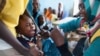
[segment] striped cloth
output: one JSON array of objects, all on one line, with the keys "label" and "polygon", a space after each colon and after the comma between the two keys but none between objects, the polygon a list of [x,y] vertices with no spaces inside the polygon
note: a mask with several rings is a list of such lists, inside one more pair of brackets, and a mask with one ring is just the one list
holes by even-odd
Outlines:
[{"label": "striped cloth", "polygon": [[89,16],[88,20],[89,22],[93,20],[95,17],[96,16],[100,13],[100,0],[83,0],[85,7],[85,8],[87,12],[88,18]]}]

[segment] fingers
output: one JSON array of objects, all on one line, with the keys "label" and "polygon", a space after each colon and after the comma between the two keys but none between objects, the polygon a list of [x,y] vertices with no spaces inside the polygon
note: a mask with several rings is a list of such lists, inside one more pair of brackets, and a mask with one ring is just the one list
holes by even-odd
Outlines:
[{"label": "fingers", "polygon": [[42,29],[41,33],[40,33],[43,39],[44,38],[45,39],[49,37],[50,35],[49,31],[47,30]]},{"label": "fingers", "polygon": [[40,49],[39,54],[39,56],[44,56],[43,50],[42,52]]},{"label": "fingers", "polygon": [[39,49],[35,44],[34,46],[30,47],[30,53],[34,56],[43,56],[43,52],[40,50]]}]

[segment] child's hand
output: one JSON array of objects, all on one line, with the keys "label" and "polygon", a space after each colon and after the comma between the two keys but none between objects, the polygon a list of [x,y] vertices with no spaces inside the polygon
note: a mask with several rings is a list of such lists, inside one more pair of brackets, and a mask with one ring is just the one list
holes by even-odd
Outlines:
[{"label": "child's hand", "polygon": [[42,39],[40,35],[38,33],[37,37],[37,41],[36,42],[37,46],[41,51],[42,49]]},{"label": "child's hand", "polygon": [[43,52],[40,50],[39,49],[35,44],[34,46],[30,47],[30,53],[34,56],[43,56]]},{"label": "child's hand", "polygon": [[42,37],[43,39],[44,37],[44,39],[49,37],[50,35],[49,31],[47,30],[41,29],[41,33],[40,33]]}]

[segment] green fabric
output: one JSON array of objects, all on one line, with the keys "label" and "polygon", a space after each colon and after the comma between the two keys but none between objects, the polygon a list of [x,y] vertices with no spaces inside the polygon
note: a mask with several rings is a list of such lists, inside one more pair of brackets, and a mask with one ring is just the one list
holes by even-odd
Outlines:
[{"label": "green fabric", "polygon": [[93,6],[93,8],[91,10],[91,16],[89,20],[92,21],[95,17],[97,13],[100,3],[100,0],[95,0]]},{"label": "green fabric", "polygon": [[91,13],[91,9],[89,0],[83,0],[83,2],[85,6],[86,12],[87,12],[88,20],[87,21],[91,20],[90,19]]},{"label": "green fabric", "polygon": [[91,9],[90,0],[83,0],[83,2],[85,6],[85,8],[87,12],[88,20],[87,19],[88,22],[92,21],[95,17],[97,13],[100,3],[100,0],[94,0],[93,7]]},{"label": "green fabric", "polygon": [[100,3],[100,1],[99,0],[95,0],[92,10],[92,15],[96,16]]},{"label": "green fabric", "polygon": [[59,50],[57,49],[55,44],[51,38],[47,38],[49,39],[44,39],[42,43],[43,44],[43,48],[42,48],[45,55],[46,56],[61,56]]},{"label": "green fabric", "polygon": [[98,36],[90,45],[90,47],[85,51],[83,56],[100,56],[100,36]]},{"label": "green fabric", "polygon": [[32,17],[33,11],[32,13],[33,6],[32,8],[33,5],[32,4],[33,0],[29,0],[29,2],[27,8],[27,9],[31,15]]},{"label": "green fabric", "polygon": [[59,25],[60,28],[64,30],[63,31],[66,33],[67,32],[73,31],[80,27],[80,23],[82,19],[81,18],[78,18],[74,19],[70,21]]}]

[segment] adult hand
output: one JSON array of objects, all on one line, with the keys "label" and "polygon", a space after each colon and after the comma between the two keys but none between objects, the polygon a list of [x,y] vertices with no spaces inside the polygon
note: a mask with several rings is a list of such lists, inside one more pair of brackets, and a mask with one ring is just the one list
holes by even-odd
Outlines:
[{"label": "adult hand", "polygon": [[50,35],[53,40],[57,46],[60,46],[64,44],[64,36],[61,31],[62,30],[56,27],[52,29],[54,30],[51,31],[51,35]]}]

